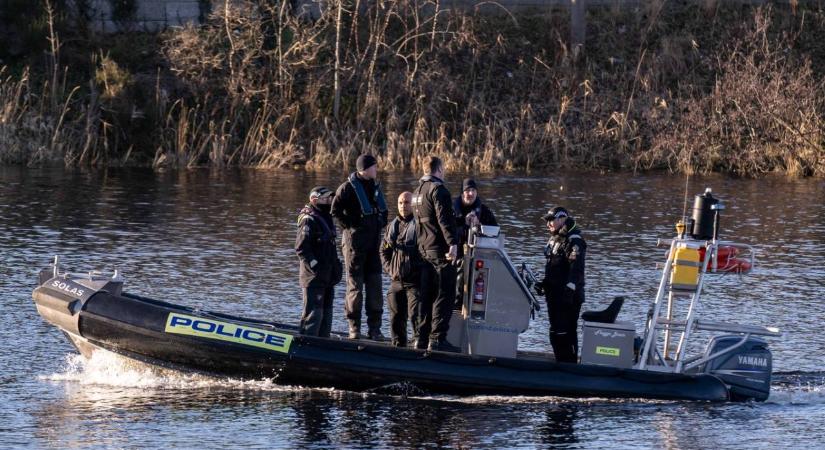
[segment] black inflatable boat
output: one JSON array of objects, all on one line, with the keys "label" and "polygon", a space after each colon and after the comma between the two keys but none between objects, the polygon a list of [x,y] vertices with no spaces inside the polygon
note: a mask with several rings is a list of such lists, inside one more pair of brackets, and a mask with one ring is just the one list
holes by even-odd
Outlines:
[{"label": "black inflatable boat", "polygon": [[108,277],[61,274],[55,275],[50,269],[42,272],[39,285],[32,294],[38,310],[44,318],[61,329],[78,350],[87,357],[97,349],[105,349],[133,359],[174,369],[253,379],[272,378],[279,384],[338,388],[360,391],[385,387],[400,383],[411,384],[426,392],[454,394],[487,394],[628,397],[722,401],[728,400],[728,390],[720,379],[712,375],[667,374],[602,366],[555,363],[546,355],[521,353],[515,358],[500,358],[397,348],[370,341],[353,341],[337,335],[327,339],[301,336],[295,327],[191,309],[122,292],[122,282]]}]

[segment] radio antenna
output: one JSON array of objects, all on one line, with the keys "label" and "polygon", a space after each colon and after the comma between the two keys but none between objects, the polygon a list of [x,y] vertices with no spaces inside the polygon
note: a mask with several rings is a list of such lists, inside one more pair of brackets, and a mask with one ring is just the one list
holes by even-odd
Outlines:
[{"label": "radio antenna", "polygon": [[687,222],[687,218],[686,216],[688,200],[689,190],[689,182],[691,171],[692,171],[691,166],[691,158],[692,152],[689,152],[688,155],[687,167],[685,169],[685,174],[686,176],[685,181],[685,185],[683,207],[682,222],[686,224]]}]

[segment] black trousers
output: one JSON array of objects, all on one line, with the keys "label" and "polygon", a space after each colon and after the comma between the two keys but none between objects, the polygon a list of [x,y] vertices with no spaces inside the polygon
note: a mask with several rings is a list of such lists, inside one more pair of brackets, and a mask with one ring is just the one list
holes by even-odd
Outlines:
[{"label": "black trousers", "polygon": [[366,296],[366,314],[369,331],[380,330],[382,320],[383,308],[382,283],[382,268],[379,253],[377,248],[372,251],[363,251],[357,250],[348,245],[344,245],[344,252],[346,271],[346,292],[345,311],[350,327],[360,331],[364,301]]},{"label": "black trousers", "polygon": [[564,286],[559,287],[552,287],[547,291],[546,296],[550,326],[550,340],[556,361],[578,363],[578,339],[577,332],[579,315],[584,298],[583,288],[577,289],[571,302],[564,299]]},{"label": "black trousers", "polygon": [[425,340],[428,335],[430,341],[445,342],[456,296],[456,268],[445,259],[431,259],[425,258],[422,268],[421,301],[421,320],[419,328],[419,340]]},{"label": "black trousers", "polygon": [[300,325],[300,333],[304,335],[325,337],[329,337],[331,331],[333,312],[333,304],[334,286],[323,287],[311,286],[303,288],[303,313]]},{"label": "black trousers", "polygon": [[387,296],[387,300],[389,309],[391,329],[390,330],[392,343],[397,346],[406,346],[408,342],[407,321],[409,320],[412,326],[414,343],[418,340],[420,299],[419,287],[414,283],[406,283],[399,281],[392,281]]}]

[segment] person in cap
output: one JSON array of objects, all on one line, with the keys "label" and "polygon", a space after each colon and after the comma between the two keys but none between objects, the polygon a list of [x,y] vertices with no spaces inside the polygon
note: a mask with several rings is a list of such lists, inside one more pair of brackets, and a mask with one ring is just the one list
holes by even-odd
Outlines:
[{"label": "person in cap", "polygon": [[362,154],[357,158],[356,169],[338,188],[332,204],[332,214],[343,229],[342,249],[346,267],[346,297],[345,306],[346,316],[349,323],[349,338],[358,340],[361,336],[362,311],[366,297],[366,312],[369,338],[378,341],[384,340],[381,328],[383,310],[382,287],[382,268],[379,254],[382,231],[387,222],[388,211],[384,195],[380,185],[377,181],[377,161],[372,155]]},{"label": "person in cap", "polygon": [[308,204],[300,211],[297,223],[298,227],[295,248],[299,261],[299,277],[303,295],[303,312],[300,325],[300,334],[324,337],[329,337],[332,323],[334,286],[341,281],[343,269],[336,248],[336,229],[330,212],[333,193],[329,188],[318,186],[311,190]]},{"label": "person in cap", "polygon": [[412,199],[412,192],[402,192],[398,198],[398,216],[388,225],[381,249],[381,254],[384,271],[391,277],[391,283],[387,295],[387,299],[390,315],[390,323],[391,341],[394,346],[403,347],[408,345],[407,320],[411,322],[413,333],[413,343],[418,342],[419,314],[418,315],[421,281],[421,269],[422,261],[418,248],[416,236],[416,227],[411,205]]},{"label": "person in cap", "polygon": [[578,320],[582,304],[585,300],[585,266],[586,244],[581,235],[581,229],[567,210],[559,206],[552,209],[542,217],[546,223],[551,236],[543,251],[546,258],[545,278],[542,284],[547,302],[550,326],[550,342],[557,361],[576,363],[578,359],[578,343],[577,332]]},{"label": "person in cap", "polygon": [[457,258],[459,238],[455,228],[455,221],[450,193],[444,185],[443,177],[444,171],[443,163],[440,158],[432,156],[425,164],[425,174],[419,181],[419,185],[413,193],[412,207],[416,223],[416,233],[419,251],[424,261],[422,266],[421,317],[419,328],[419,337],[415,347],[444,351],[460,351],[460,349],[448,343],[446,339],[456,293],[456,269],[453,263]]}]

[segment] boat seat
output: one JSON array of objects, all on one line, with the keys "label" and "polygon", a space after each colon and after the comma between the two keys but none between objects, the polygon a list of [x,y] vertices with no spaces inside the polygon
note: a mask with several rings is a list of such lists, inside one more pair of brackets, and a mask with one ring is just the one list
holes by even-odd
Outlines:
[{"label": "boat seat", "polygon": [[586,322],[609,323],[614,323],[622,306],[625,299],[623,296],[617,296],[606,309],[599,311],[587,311],[581,314],[581,318]]}]

